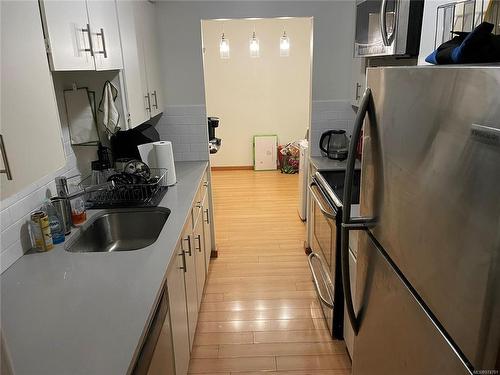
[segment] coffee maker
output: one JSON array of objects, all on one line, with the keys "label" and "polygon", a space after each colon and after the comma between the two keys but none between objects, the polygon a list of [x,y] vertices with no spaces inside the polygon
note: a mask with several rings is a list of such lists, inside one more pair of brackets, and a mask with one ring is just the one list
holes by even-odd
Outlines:
[{"label": "coffee maker", "polygon": [[214,154],[218,152],[218,151],[221,146],[221,139],[216,137],[215,133],[215,129],[219,126],[220,119],[217,117],[208,117],[208,124],[209,146],[209,150],[210,154]]}]

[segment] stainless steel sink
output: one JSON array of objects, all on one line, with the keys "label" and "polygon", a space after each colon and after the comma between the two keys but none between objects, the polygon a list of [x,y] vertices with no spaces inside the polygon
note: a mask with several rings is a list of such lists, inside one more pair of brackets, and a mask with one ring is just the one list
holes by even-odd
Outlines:
[{"label": "stainless steel sink", "polygon": [[147,247],[156,241],[171,211],[169,209],[157,207],[153,209],[107,210],[100,213],[92,217],[66,245],[65,250],[71,252],[103,252],[126,251],[136,250]]}]

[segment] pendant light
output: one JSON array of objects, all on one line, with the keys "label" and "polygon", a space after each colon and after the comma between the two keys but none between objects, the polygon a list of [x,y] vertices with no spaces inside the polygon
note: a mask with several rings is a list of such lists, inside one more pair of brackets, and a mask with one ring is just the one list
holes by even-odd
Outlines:
[{"label": "pendant light", "polygon": [[288,57],[290,52],[290,40],[286,33],[286,31],[284,31],[283,34],[280,39],[280,56],[283,57]]},{"label": "pendant light", "polygon": [[260,48],[259,45],[259,41],[256,35],[255,30],[250,40],[249,46],[250,52],[250,57],[254,58],[258,58],[259,56],[259,52]]},{"label": "pendant light", "polygon": [[229,59],[230,55],[230,50],[229,41],[225,36],[224,31],[221,36],[220,44],[219,46],[220,58],[223,59]]}]

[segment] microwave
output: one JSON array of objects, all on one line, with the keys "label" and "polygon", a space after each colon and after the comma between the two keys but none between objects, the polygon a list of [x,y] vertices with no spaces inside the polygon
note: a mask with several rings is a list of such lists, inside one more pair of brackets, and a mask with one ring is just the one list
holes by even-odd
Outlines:
[{"label": "microwave", "polygon": [[413,57],[418,55],[422,23],[424,0],[356,0],[356,16],[354,50],[354,57],[398,56],[405,57]]}]

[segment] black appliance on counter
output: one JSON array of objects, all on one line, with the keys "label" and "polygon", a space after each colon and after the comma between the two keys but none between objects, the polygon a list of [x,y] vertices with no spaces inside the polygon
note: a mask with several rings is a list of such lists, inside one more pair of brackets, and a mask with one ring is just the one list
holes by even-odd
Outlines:
[{"label": "black appliance on counter", "polygon": [[215,129],[220,126],[219,125],[220,119],[217,117],[208,117],[208,123],[209,145],[209,150],[210,154],[214,154],[218,152],[218,151],[221,146],[221,139],[216,137],[215,133]]},{"label": "black appliance on counter", "polygon": [[348,150],[349,140],[346,134],[346,130],[328,130],[322,134],[319,143],[319,147],[326,157],[336,160],[345,160],[348,155]]},{"label": "black appliance on counter", "polygon": [[124,131],[120,131],[111,137],[110,142],[114,160],[121,159],[134,159],[141,160],[141,158],[137,146],[143,144],[159,141],[160,137],[158,132],[153,125],[147,124],[142,124],[134,128]]},{"label": "black appliance on counter", "polygon": [[[310,215],[307,220],[311,220],[312,235],[311,252],[308,259],[311,272],[322,310],[331,334],[334,339],[344,339],[344,300],[341,265],[341,251],[342,201],[344,185],[345,170],[317,172],[312,176],[309,187],[311,199]],[[355,204],[359,202],[360,170],[356,170],[351,201]]]}]

